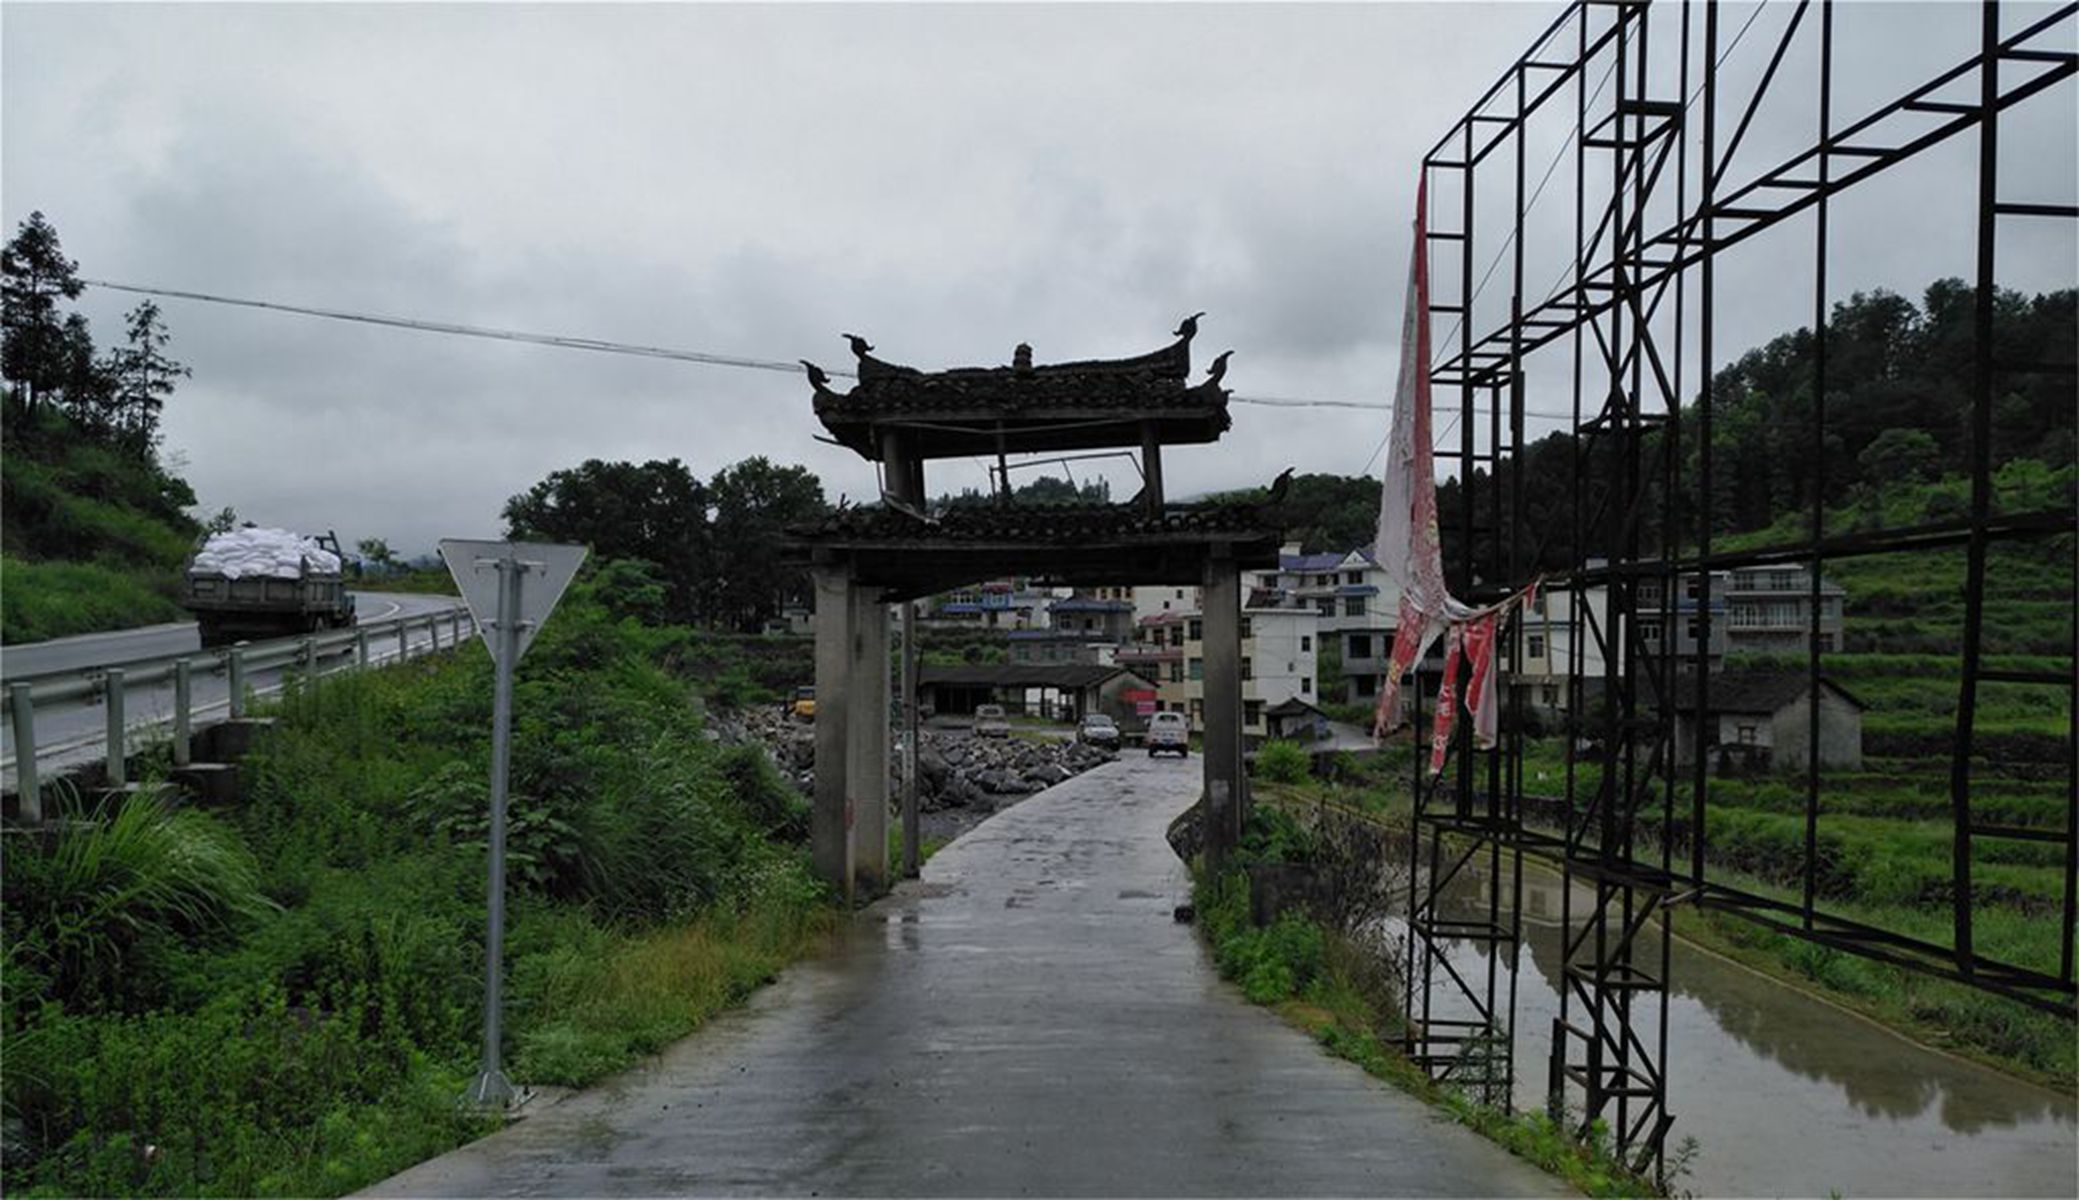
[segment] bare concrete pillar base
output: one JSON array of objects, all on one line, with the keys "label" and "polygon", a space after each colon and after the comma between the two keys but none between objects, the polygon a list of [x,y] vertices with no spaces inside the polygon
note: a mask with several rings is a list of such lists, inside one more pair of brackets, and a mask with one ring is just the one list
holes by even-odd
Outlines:
[{"label": "bare concrete pillar base", "polygon": [[848,792],[851,798],[853,885],[857,896],[868,899],[882,894],[888,886],[889,728],[890,665],[887,610],[877,589],[852,588],[853,620],[848,768]]},{"label": "bare concrete pillar base", "polygon": [[819,566],[812,571],[815,606],[815,789],[811,819],[811,852],[814,872],[847,905],[854,900],[853,812],[849,783],[849,755],[848,720],[850,715],[851,669],[855,635],[855,610],[849,571],[841,567]]},{"label": "bare concrete pillar base", "polygon": [[196,762],[213,763],[235,762],[250,752],[260,739],[272,732],[276,725],[275,718],[235,718],[208,727],[193,737],[191,759]]},{"label": "bare concrete pillar base", "polygon": [[1218,868],[1228,860],[1240,839],[1246,781],[1243,775],[1240,612],[1240,574],[1231,558],[1215,557],[1207,563],[1202,611],[1204,703],[1203,751],[1206,806],[1205,854],[1208,866]]},{"label": "bare concrete pillar base", "polygon": [[234,763],[199,762],[173,769],[170,776],[171,782],[186,792],[200,804],[207,806],[227,806],[237,804],[242,797],[240,768]]}]

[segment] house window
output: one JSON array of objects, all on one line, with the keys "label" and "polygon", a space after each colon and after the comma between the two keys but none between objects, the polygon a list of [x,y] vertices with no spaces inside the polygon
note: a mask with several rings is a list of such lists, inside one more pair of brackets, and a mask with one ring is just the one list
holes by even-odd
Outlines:
[{"label": "house window", "polygon": [[1169,682],[1176,683],[1183,683],[1183,670],[1182,663],[1173,661],[1169,665]]},{"label": "house window", "polygon": [[1758,726],[1751,724],[1740,724],[1737,728],[1737,742],[1742,745],[1757,745],[1758,733]]},{"label": "house window", "polygon": [[1545,640],[1543,635],[1534,633],[1527,636],[1527,656],[1533,658],[1542,658],[1545,654]]},{"label": "house window", "polygon": [[1263,703],[1259,701],[1244,701],[1244,724],[1251,727],[1260,727],[1263,723]]},{"label": "house window", "polygon": [[1247,617],[1243,617],[1240,621],[1239,626],[1239,637],[1243,640],[1248,640],[1253,636],[1251,619]]},{"label": "house window", "polygon": [[1334,598],[1322,598],[1316,601],[1317,612],[1325,616],[1335,616]]},{"label": "house window", "polygon": [[1556,685],[1548,684],[1540,686],[1540,695],[1541,703],[1547,707],[1556,707],[1558,703],[1558,689]]},{"label": "house window", "polygon": [[1344,615],[1353,617],[1365,615],[1365,600],[1361,597],[1346,597],[1344,603]]},{"label": "house window", "polygon": [[1312,686],[1312,677],[1302,676],[1300,680],[1300,689],[1302,694],[1311,694]]},{"label": "house window", "polygon": [[1357,571],[1347,572],[1345,578],[1346,583],[1353,586],[1362,585],[1362,573]]},{"label": "house window", "polygon": [[1687,635],[1692,642],[1703,639],[1702,623],[1699,619],[1691,618],[1687,623]]},{"label": "house window", "polygon": [[1184,628],[1180,625],[1173,625],[1169,630],[1168,644],[1172,647],[1182,647],[1184,639]]},{"label": "house window", "polygon": [[1640,636],[1642,641],[1652,644],[1658,644],[1662,638],[1662,628],[1659,621],[1642,621],[1640,625]]},{"label": "house window", "polygon": [[1367,634],[1351,635],[1348,641],[1348,648],[1347,656],[1352,659],[1360,659],[1372,657],[1371,637]]},{"label": "house window", "polygon": [[1188,673],[1191,680],[1197,681],[1203,679],[1204,660],[1200,658],[1191,658],[1188,662]]},{"label": "house window", "polygon": [[1182,600],[1184,596],[1183,589],[1176,589],[1174,595],[1174,599],[1178,600]]},{"label": "house window", "polygon": [[1356,695],[1363,697],[1369,697],[1376,694],[1377,684],[1377,677],[1369,675],[1358,675],[1352,677]]},{"label": "house window", "polygon": [[1198,618],[1192,618],[1189,622],[1188,641],[1203,641],[1203,621]]},{"label": "house window", "polygon": [[1302,653],[1311,651],[1311,635],[1302,635],[1300,639],[1300,649]]},{"label": "house window", "polygon": [[1541,590],[1535,594],[1532,604],[1532,612],[1536,615],[1547,615],[1547,594]]},{"label": "house window", "polygon": [[1202,725],[1204,718],[1204,703],[1202,699],[1195,699],[1190,702],[1190,720],[1193,725]]},{"label": "house window", "polygon": [[1243,656],[1240,661],[1240,678],[1243,680],[1249,680],[1253,678],[1252,667],[1252,660],[1250,656]]}]

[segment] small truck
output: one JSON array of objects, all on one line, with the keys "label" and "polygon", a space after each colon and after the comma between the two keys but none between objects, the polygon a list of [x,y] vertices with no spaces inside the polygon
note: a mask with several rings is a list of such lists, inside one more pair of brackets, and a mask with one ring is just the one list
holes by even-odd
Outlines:
[{"label": "small truck", "polygon": [[[215,646],[241,640],[288,636],[355,624],[355,599],[347,590],[337,535],[329,533],[313,541],[325,555],[296,555],[293,570],[282,555],[264,568],[226,569],[224,535],[212,539],[190,562],[184,577],[182,604],[195,615],[203,646]],[[256,531],[242,530],[233,534],[250,534]]]}]

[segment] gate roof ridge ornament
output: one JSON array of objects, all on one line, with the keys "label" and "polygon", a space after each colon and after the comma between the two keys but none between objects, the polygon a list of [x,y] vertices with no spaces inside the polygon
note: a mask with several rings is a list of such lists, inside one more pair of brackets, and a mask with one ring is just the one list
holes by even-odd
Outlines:
[{"label": "gate roof ridge ornament", "polygon": [[1174,330],[1175,341],[1155,351],[1116,359],[1085,359],[1051,363],[1034,362],[1028,345],[1021,343],[1010,364],[987,367],[964,366],[927,371],[874,356],[874,344],[858,334],[844,334],[857,363],[857,383],[847,392],[832,391],[827,374],[807,364],[815,412],[834,440],[871,461],[883,461],[885,432],[902,431],[911,452],[921,459],[1066,451],[1216,441],[1230,426],[1224,354],[1202,381],[1191,383],[1191,348],[1202,312],[1186,317]]}]

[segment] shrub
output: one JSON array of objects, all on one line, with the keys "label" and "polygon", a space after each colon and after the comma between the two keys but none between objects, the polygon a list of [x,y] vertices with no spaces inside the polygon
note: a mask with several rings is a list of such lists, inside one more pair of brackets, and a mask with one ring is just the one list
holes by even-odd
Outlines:
[{"label": "shrub", "polygon": [[138,1004],[161,979],[163,949],[183,938],[208,933],[267,910],[253,858],[231,832],[200,812],[175,808],[166,792],[144,792],[130,798],[113,813],[82,811],[75,797],[62,805],[66,815],[47,854],[10,854],[5,884],[8,954],[47,979],[50,992],[93,1007]]},{"label": "shrub", "polygon": [[[248,803],[220,820],[147,798],[45,841],[11,842],[6,867],[6,948],[0,959],[9,1194],[335,1194],[352,1190],[484,1131],[455,1101],[475,1067],[482,1011],[489,662],[477,646],[335,681],[284,699],[277,728],[244,762]],[[583,1083],[663,1045],[773,976],[821,927],[824,896],[796,847],[802,802],[756,750],[710,745],[695,698],[651,656],[673,636],[617,619],[575,593],[535,644],[516,691],[507,926],[509,1059],[523,1081]]]},{"label": "shrub", "polygon": [[1268,781],[1287,784],[1303,782],[1309,776],[1311,759],[1306,750],[1294,741],[1274,740],[1266,743],[1257,752],[1254,763],[1256,775]]}]

